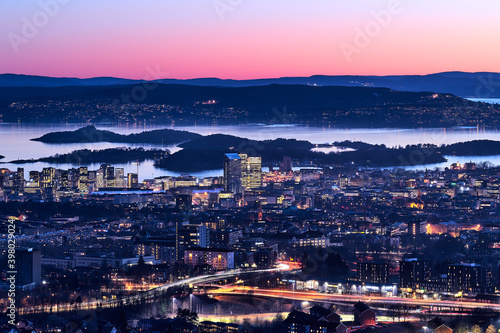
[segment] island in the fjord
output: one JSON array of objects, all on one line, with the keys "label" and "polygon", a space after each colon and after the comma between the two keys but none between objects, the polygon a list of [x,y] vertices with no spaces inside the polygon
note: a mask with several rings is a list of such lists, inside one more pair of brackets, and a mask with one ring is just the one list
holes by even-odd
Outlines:
[{"label": "island in the fjord", "polygon": [[443,155],[464,156],[481,156],[496,155],[500,155],[500,141],[488,140],[472,140],[474,141],[462,142],[447,145],[443,145],[438,149]]},{"label": "island in the fjord", "polygon": [[[361,166],[405,166],[417,164],[431,164],[448,161],[435,149],[430,149],[425,145],[408,146],[403,148],[388,148],[384,145],[356,144],[357,150],[338,153],[330,153],[316,152],[311,149],[317,146],[307,141],[291,139],[262,140],[262,141],[247,139],[229,135],[215,134],[196,139],[179,145],[183,149],[157,161],[155,166],[174,171],[196,171],[222,168],[222,163],[225,153],[232,151],[248,154],[250,156],[261,156],[263,165],[272,165],[282,160],[284,156],[289,156],[303,164],[318,166],[353,164]],[[338,147],[344,147],[349,144],[345,143]],[[418,158],[415,158],[414,154],[418,154]]]},{"label": "island in the fjord", "polygon": [[259,141],[221,134],[214,134],[186,142],[180,145],[183,149],[157,161],[155,166],[174,171],[195,171],[215,169],[221,169],[224,154],[231,151],[248,154],[250,156],[261,156],[263,165],[275,165],[285,156],[289,156],[303,165],[325,166],[340,165],[350,165],[366,167],[400,167],[433,164],[447,162],[446,156],[477,156],[500,155],[500,141],[478,140],[439,146],[431,144],[408,145],[404,147],[388,147],[384,145],[377,145],[361,142],[354,142],[350,141],[336,142],[330,145],[341,148],[350,148],[354,150],[335,153],[316,152],[311,149],[317,146],[309,142],[292,139],[280,139]]},{"label": "island in the fjord", "polygon": [[59,164],[81,164],[104,163],[125,163],[135,161],[141,162],[145,160],[151,160],[163,158],[170,153],[168,150],[156,149],[132,148],[112,148],[100,150],[92,150],[86,149],[76,150],[70,153],[57,155],[35,159],[17,160],[11,161],[8,163],[17,164],[22,164],[39,162],[43,162]]},{"label": "island in the fjord", "polygon": [[185,131],[169,129],[161,129],[142,132],[140,133],[124,135],[105,130],[98,130],[93,124],[73,131],[64,131],[48,133],[38,138],[30,139],[33,141],[37,141],[45,143],[61,144],[74,143],[94,143],[99,142],[122,143],[140,143],[153,144],[172,145],[198,138],[200,134]]},{"label": "island in the fjord", "polygon": [[0,155],[0,159],[3,159],[5,157],[2,155]]},{"label": "island in the fjord", "polygon": [[[81,149],[69,153],[36,159],[18,160],[9,162],[16,164],[32,163],[36,162],[80,164],[103,163],[124,163],[134,161],[155,160],[155,166],[168,170],[182,172],[189,172],[219,169],[223,167],[224,154],[230,152],[244,153],[250,156],[261,156],[263,165],[276,165],[285,156],[289,156],[301,165],[321,167],[339,165],[346,165],[366,167],[398,167],[424,165],[446,162],[446,156],[477,156],[500,155],[500,141],[484,140],[478,140],[438,146],[431,144],[408,145],[404,147],[391,147],[355,141],[336,142],[329,144],[316,145],[304,140],[278,138],[273,140],[255,140],[222,134],[205,135],[179,145],[183,149],[172,154],[168,150],[136,148],[112,148],[100,150]],[[351,148],[352,150],[326,153],[312,150],[317,146],[326,147]]]}]

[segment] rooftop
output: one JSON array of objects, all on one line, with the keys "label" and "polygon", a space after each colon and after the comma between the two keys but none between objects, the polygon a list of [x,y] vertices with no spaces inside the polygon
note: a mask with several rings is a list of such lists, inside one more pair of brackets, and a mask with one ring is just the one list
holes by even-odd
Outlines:
[{"label": "rooftop", "polygon": [[225,156],[229,159],[235,160],[239,160],[242,158],[238,155],[240,154],[234,153],[226,153]]}]

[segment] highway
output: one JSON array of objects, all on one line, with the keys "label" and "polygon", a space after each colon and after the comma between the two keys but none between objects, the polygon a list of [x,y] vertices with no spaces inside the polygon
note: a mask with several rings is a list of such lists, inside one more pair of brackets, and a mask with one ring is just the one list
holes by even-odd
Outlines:
[{"label": "highway", "polygon": [[387,309],[391,305],[398,305],[428,308],[459,309],[467,311],[477,309],[487,309],[495,311],[500,311],[500,304],[481,302],[473,302],[465,300],[459,300],[455,301],[451,300],[417,299],[409,298],[390,297],[359,295],[327,294],[310,291],[305,292],[299,291],[261,289],[246,287],[232,287],[230,288],[223,288],[211,291],[210,294],[217,295],[246,295],[270,297],[285,299],[314,302],[330,302],[352,304],[361,301],[367,304],[383,304]]},{"label": "highway", "polygon": [[[210,275],[193,277],[166,284],[150,290],[139,292],[134,295],[130,295],[125,297],[107,300],[98,300],[90,302],[84,302],[78,305],[78,310],[94,310],[100,308],[110,308],[122,304],[126,305],[143,299],[147,302],[153,301],[156,296],[165,292],[170,288],[188,285],[206,284],[224,279],[237,277],[243,274],[255,274],[272,273],[282,271],[287,271],[291,269],[289,265],[281,264],[278,267],[270,269],[250,270],[237,269],[225,272],[220,272]],[[50,306],[39,306],[24,308],[18,308],[18,313],[22,314],[35,313],[48,313],[74,311],[76,306],[69,303],[63,303],[52,307],[52,311],[50,311]]]},{"label": "highway", "polygon": [[[474,302],[467,300],[444,300],[420,299],[363,295],[328,294],[311,291],[299,291],[264,289],[249,287],[226,287],[212,289],[209,293],[215,296],[220,295],[234,295],[259,296],[313,302],[327,302],[341,304],[353,304],[359,301],[365,302],[375,308],[383,308],[388,309],[392,305],[408,306],[431,310],[431,312],[462,311],[466,312],[478,309],[500,311],[500,304],[481,302]],[[273,269],[251,270],[245,270],[237,269],[210,275],[193,277],[160,286],[156,288],[120,298],[87,302],[83,302],[78,306],[78,310],[89,310],[114,307],[120,304],[124,305],[143,300],[148,303],[154,302],[157,296],[165,292],[170,288],[186,285],[197,285],[208,284],[225,279],[237,277],[243,274],[263,274],[291,270],[290,265],[282,264],[278,267]],[[27,313],[42,313],[75,311],[75,304],[64,303],[52,307],[52,312],[48,306],[40,306],[18,309],[20,314]]]}]

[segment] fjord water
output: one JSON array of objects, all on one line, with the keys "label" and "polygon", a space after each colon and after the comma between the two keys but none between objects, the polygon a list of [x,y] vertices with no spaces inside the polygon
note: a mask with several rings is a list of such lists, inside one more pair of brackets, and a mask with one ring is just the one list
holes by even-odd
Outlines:
[{"label": "fjord water", "polygon": [[[296,125],[266,125],[256,124],[236,126],[193,126],[175,127],[150,124],[133,125],[129,124],[97,124],[96,128],[113,131],[122,134],[136,133],[149,130],[164,128],[170,128],[194,132],[204,135],[220,133],[233,135],[256,140],[265,140],[279,138],[306,140],[316,144],[329,143],[346,140],[366,142],[376,144],[384,144],[391,147],[410,144],[429,143],[438,145],[482,139],[500,140],[500,130],[474,127],[407,129],[398,129],[392,128],[378,129],[345,128],[323,127],[312,127]],[[17,124],[1,123],[0,128],[0,155],[6,156],[1,162],[0,167],[15,170],[19,167],[24,167],[26,176],[31,170],[39,170],[50,165],[46,163],[16,164],[6,163],[13,160],[45,157],[60,154],[68,153],[78,149],[99,149],[123,147],[165,148],[173,152],[181,149],[174,146],[110,143],[47,144],[29,140],[54,131],[71,131],[86,125],[84,124]],[[500,156],[468,156],[466,157],[449,157],[449,162],[426,166],[430,168],[449,166],[452,162],[489,161],[495,164],[500,164]],[[164,175],[179,175],[179,173],[171,172],[155,168],[152,161],[144,161],[139,168],[139,175],[140,179],[156,177]],[[222,175],[222,160],[221,169],[190,173],[200,177]],[[137,171],[137,165],[132,163],[114,165],[125,169],[125,173]],[[65,169],[78,166],[67,164],[53,164],[54,167]],[[99,168],[100,164],[88,165],[91,170]],[[421,166],[415,168],[426,168]]]}]

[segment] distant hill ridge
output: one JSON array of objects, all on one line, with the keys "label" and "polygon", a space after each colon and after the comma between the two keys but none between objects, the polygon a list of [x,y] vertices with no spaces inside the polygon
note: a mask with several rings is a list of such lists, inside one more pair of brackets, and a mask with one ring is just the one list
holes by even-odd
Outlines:
[{"label": "distant hill ridge", "polygon": [[433,92],[409,92],[387,88],[274,84],[263,86],[231,87],[198,86],[182,84],[159,84],[148,90],[138,99],[133,97],[138,85],[40,87],[3,87],[0,91],[0,122],[54,122],[83,123],[117,122],[150,123],[180,126],[203,125],[227,125],[256,123],[273,124],[287,124],[330,125],[345,127],[403,127],[500,126],[500,105],[472,102],[451,94],[441,94]]},{"label": "distant hill ridge", "polygon": [[[424,75],[398,75],[376,76],[367,75],[363,76],[349,75],[315,75],[308,77],[288,77],[242,80],[212,78],[178,79],[162,79],[154,81],[163,84],[178,84],[204,86],[239,87],[260,86],[274,84],[287,84],[360,87],[383,87],[397,90],[418,92],[423,91],[430,91],[440,93],[450,93],[461,97],[492,98],[500,97],[500,73],[488,72],[479,72],[473,73],[457,71],[453,72],[446,72]],[[17,74],[0,74],[0,87],[55,87],[128,85],[139,84],[146,81],[109,77],[101,77],[81,79],[77,78],[40,76]]]}]

